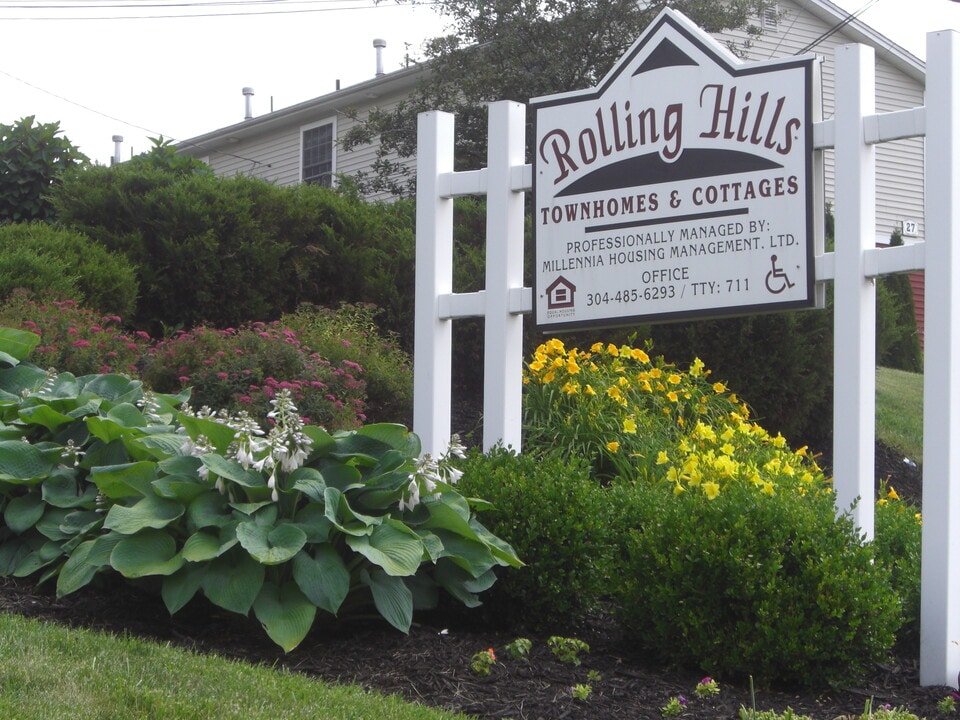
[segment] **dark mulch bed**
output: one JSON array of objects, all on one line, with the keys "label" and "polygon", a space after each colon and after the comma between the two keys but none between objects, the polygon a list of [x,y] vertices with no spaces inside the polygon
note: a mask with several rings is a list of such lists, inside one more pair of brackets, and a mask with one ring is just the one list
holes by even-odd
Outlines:
[{"label": "dark mulch bed", "polygon": [[[518,636],[426,618],[406,636],[375,620],[345,622],[335,627],[316,628],[300,647],[286,656],[269,641],[252,620],[237,617],[196,600],[171,619],[156,595],[110,579],[63,599],[56,599],[49,588],[36,589],[26,580],[0,578],[0,610],[71,625],[152,638],[200,652],[272,665],[277,664],[330,681],[355,683],[379,692],[399,694],[412,701],[489,718],[628,720],[661,717],[660,707],[679,693],[691,699],[683,718],[736,718],[741,706],[751,707],[749,687],[720,680],[722,693],[707,700],[693,699],[693,690],[701,676],[694,672],[653,667],[624,643],[607,617],[599,616],[585,628],[558,629],[557,633],[586,640],[592,648],[580,667],[561,664],[547,650],[545,637],[530,635],[535,644],[528,662],[509,659],[503,647]],[[951,689],[919,687],[917,658],[904,655],[877,666],[859,686],[810,693],[757,689],[757,709],[782,711],[788,707],[820,720],[860,714],[871,697],[874,709],[886,704],[932,719],[938,715],[936,705]],[[920,504],[920,471],[890,449],[877,444],[877,480],[889,480],[901,496]],[[469,668],[473,653],[493,647],[501,661],[488,678],[478,678]],[[589,682],[593,692],[584,703],[572,699],[571,685]],[[601,679],[589,681],[587,673],[598,671]]]}]

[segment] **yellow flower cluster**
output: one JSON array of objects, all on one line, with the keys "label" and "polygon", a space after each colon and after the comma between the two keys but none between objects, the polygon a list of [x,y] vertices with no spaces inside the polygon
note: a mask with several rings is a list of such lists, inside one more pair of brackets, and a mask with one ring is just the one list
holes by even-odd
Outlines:
[{"label": "yellow flower cluster", "polygon": [[695,489],[713,500],[732,482],[747,482],[770,496],[784,488],[803,493],[824,491],[829,488],[822,472],[804,448],[792,452],[781,435],[772,436],[750,418],[749,408],[722,383],[707,380],[711,373],[697,357],[685,372],[659,357],[652,359],[646,350],[626,345],[596,343],[587,351],[567,347],[556,337],[539,346],[525,369],[525,413],[528,436],[533,442],[561,446],[592,459],[598,472],[630,480],[660,480],[673,483],[676,494]]}]

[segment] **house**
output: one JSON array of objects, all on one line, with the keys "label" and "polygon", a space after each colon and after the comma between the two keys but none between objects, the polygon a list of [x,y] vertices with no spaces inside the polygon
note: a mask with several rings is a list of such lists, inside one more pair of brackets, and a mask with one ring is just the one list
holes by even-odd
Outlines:
[{"label": "house", "polygon": [[425,71],[423,65],[414,65],[388,74],[379,74],[367,81],[297,104],[177,143],[177,152],[204,161],[220,177],[243,175],[257,177],[284,187],[306,182],[330,186],[338,173],[349,176],[372,165],[376,153],[374,144],[346,152],[337,143],[355,123],[350,117],[352,109],[390,108],[410,93]]},{"label": "house", "polygon": [[[390,108],[408,94],[428,67],[415,65],[335,92],[178,143],[177,151],[207,162],[218,176],[252,175],[283,186],[304,182],[333,183],[335,174],[351,175],[372,165],[376,148],[372,145],[344,151],[338,143],[354,123],[350,110],[362,112],[373,107]],[[743,52],[745,60],[764,60],[814,52],[821,56],[823,117],[832,117],[834,106],[834,51],[841,44],[860,43],[874,47],[876,70],[876,111],[885,112],[921,106],[924,101],[925,63],[828,0],[779,0],[770,3],[753,21],[763,25],[763,33]],[[876,243],[887,244],[893,232],[900,230],[906,243],[924,239],[923,138],[912,138],[879,145],[876,150],[877,186]],[[833,150],[825,152],[825,193],[828,203],[833,200]],[[718,34],[717,40],[742,43],[748,36],[741,31]]]},{"label": "house", "polygon": [[[218,176],[248,175],[259,177],[282,186],[306,182],[332,183],[335,174],[350,175],[372,164],[375,149],[372,145],[345,151],[337,144],[354,123],[349,111],[391,107],[410,92],[426,69],[424,65],[414,65],[316,98],[177,143],[177,151],[205,161]],[[834,49],[839,45],[856,42],[874,47],[876,60],[876,108],[879,113],[923,105],[924,69],[923,62],[828,0],[777,0],[754,21],[763,25],[763,33],[745,52],[745,60],[763,60],[812,52],[822,56],[824,118],[833,114]],[[877,240],[885,244],[894,230],[901,230],[907,241],[923,238],[923,141],[918,137],[880,145],[877,149]],[[826,198],[833,198],[833,151],[826,151]],[[716,35],[722,41],[742,42],[748,36],[740,31]]]}]

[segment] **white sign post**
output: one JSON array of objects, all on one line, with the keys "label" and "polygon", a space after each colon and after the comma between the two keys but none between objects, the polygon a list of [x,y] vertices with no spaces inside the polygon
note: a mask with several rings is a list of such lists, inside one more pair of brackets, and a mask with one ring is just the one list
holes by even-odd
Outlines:
[{"label": "white sign post", "polygon": [[535,99],[537,137],[534,158],[536,259],[535,307],[538,329],[548,331],[809,307],[814,306],[813,231],[815,214],[812,148],[813,56],[744,64],[680,14],[662,13],[596,88]]}]

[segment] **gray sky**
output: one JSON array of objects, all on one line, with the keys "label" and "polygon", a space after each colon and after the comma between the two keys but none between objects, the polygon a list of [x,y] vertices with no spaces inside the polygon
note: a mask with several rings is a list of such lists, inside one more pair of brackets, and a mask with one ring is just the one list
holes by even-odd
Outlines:
[{"label": "gray sky", "polygon": [[[108,164],[113,151],[112,135],[124,136],[123,158],[150,149],[149,137],[185,139],[244,120],[243,86],[254,88],[253,109],[256,116],[331,92],[339,79],[342,88],[372,78],[377,67],[373,38],[385,38],[384,67],[388,72],[403,67],[405,55],[419,57],[423,40],[441,34],[445,22],[428,7],[397,6],[389,0],[375,6],[371,0],[0,0],[0,122],[9,123],[31,114],[40,122],[60,121],[63,133],[93,160]],[[833,0],[849,12],[870,6],[859,18],[922,59],[927,31],[960,28],[960,3],[943,0]]]}]

